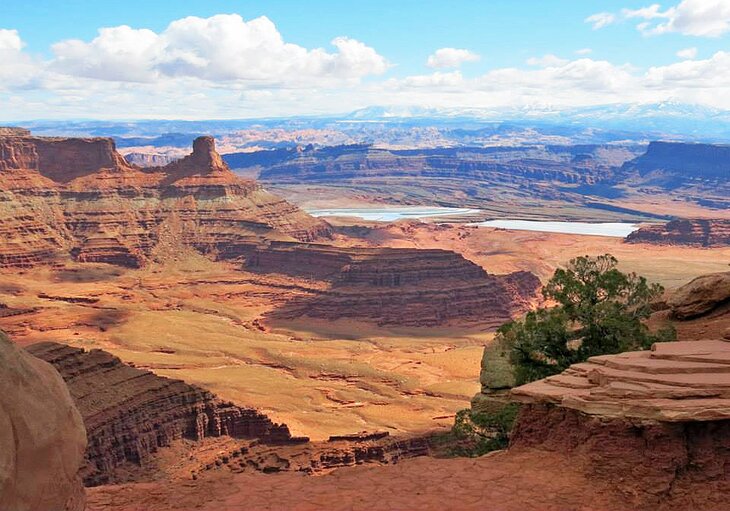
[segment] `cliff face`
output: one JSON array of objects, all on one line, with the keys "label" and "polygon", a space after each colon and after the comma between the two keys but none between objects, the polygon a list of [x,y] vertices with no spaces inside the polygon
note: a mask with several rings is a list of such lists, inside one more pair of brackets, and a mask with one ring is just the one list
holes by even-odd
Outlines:
[{"label": "cliff face", "polygon": [[273,242],[256,250],[247,260],[247,266],[253,270],[291,274],[303,277],[329,281],[331,286],[314,295],[294,300],[272,313],[273,318],[293,319],[303,316],[330,320],[343,319],[357,319],[375,321],[382,325],[394,325],[423,327],[441,325],[456,321],[462,324],[477,324],[485,326],[496,326],[529,309],[534,303],[541,282],[533,273],[519,272],[504,276],[490,275],[480,267],[454,252],[443,250],[390,249],[376,248],[345,248],[322,245]]},{"label": "cliff face", "polygon": [[20,349],[0,333],[0,461],[0,509],[19,511],[57,510],[70,511],[83,511],[85,504],[84,492],[79,474],[86,442],[84,427],[81,418],[62,379],[54,368]]},{"label": "cliff face", "polygon": [[[730,220],[715,220],[697,219],[691,220],[682,219],[671,221],[663,225],[652,225],[643,227],[633,232],[627,236],[626,241],[630,243],[646,243],[676,245],[685,245],[707,247],[715,247],[730,246]],[[730,175],[730,169],[727,174]]]},{"label": "cliff face", "polygon": [[[485,148],[402,150],[377,149],[366,145],[355,145],[294,152],[286,154],[279,153],[279,161],[268,161],[263,156],[257,159],[270,164],[261,172],[260,179],[279,183],[294,182],[338,182],[355,179],[411,177],[467,180],[471,182],[492,182],[509,183],[524,179],[557,181],[563,183],[577,183],[590,184],[611,178],[613,159],[606,156],[610,149],[599,146],[550,147],[542,149],[526,148]],[[245,158],[227,154],[228,159],[239,164],[250,160],[252,164],[257,160],[252,156]],[[619,157],[619,164],[625,161]]]},{"label": "cliff face", "polygon": [[727,181],[730,174],[730,145],[721,145],[669,142],[657,142],[650,143],[645,154],[624,164],[625,169],[631,171],[637,171],[643,175],[653,172],[662,172],[679,181],[690,181],[696,179],[720,180]]},{"label": "cliff face", "polygon": [[674,508],[713,509],[722,504],[719,499],[730,489],[730,397],[730,342],[717,340],[657,343],[651,351],[593,357],[586,363],[573,365],[563,373],[512,390],[512,397],[524,405],[512,435],[511,448],[539,448],[567,453],[589,476],[616,486],[639,507],[671,502]]},{"label": "cliff face", "polygon": [[216,153],[212,137],[201,137],[195,140],[192,154],[167,166],[143,169],[128,164],[116,151],[112,139],[64,139],[21,136],[0,136],[0,216],[7,235],[0,240],[0,267],[21,267],[53,262],[54,258],[69,254],[81,261],[106,262],[133,267],[144,265],[160,245],[169,248],[189,246],[218,257],[236,257],[265,236],[281,236],[307,241],[330,234],[328,224],[311,217],[287,202],[263,190],[256,182],[237,178]]},{"label": "cliff face", "polygon": [[205,437],[226,435],[237,438],[259,438],[263,443],[276,444],[299,443],[308,439],[292,437],[286,425],[275,424],[265,415],[253,409],[239,407],[219,399],[208,391],[181,381],[164,378],[122,363],[118,358],[101,350],[87,351],[55,343],[41,343],[28,347],[29,352],[52,365],[61,373],[80,412],[86,427],[88,441],[82,473],[85,484],[91,486],[124,480],[119,470],[130,465],[146,465],[158,449],[182,438],[200,440]]}]

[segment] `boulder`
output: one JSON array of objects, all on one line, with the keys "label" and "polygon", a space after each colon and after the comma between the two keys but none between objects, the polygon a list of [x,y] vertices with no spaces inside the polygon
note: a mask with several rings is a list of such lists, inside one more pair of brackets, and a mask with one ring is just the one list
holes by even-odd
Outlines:
[{"label": "boulder", "polygon": [[79,511],[85,508],[85,495],[79,474],[86,446],[86,434],[81,417],[62,378],[51,365],[34,357],[12,343],[4,334],[0,333],[0,451],[0,509],[16,511]]},{"label": "boulder", "polygon": [[679,319],[691,319],[708,313],[720,305],[730,300],[730,272],[721,272],[698,277],[680,288],[669,298],[668,303],[674,316]]}]

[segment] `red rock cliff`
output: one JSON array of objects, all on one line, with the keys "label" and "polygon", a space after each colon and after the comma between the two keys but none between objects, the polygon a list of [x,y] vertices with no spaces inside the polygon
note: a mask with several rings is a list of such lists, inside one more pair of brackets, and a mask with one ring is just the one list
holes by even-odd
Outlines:
[{"label": "red rock cliff", "polygon": [[590,477],[616,488],[631,502],[633,509],[723,509],[726,504],[725,497],[730,488],[730,342],[717,340],[659,343],[650,351],[593,357],[586,363],[574,365],[563,373],[512,390],[512,397],[524,404],[512,435],[510,450],[541,449],[568,455],[572,462]]},{"label": "red rock cliff", "polygon": [[716,219],[712,220],[700,219],[677,219],[662,225],[654,225],[642,227],[627,236],[626,241],[630,243],[645,243],[675,245],[684,245],[706,247],[713,247],[730,246],[730,220]]},{"label": "red rock cliff", "polygon": [[247,259],[248,268],[260,271],[286,273],[308,278],[329,281],[332,286],[316,294],[292,301],[272,314],[272,318],[290,319],[304,316],[329,320],[352,319],[375,321],[382,325],[429,327],[455,322],[485,326],[497,326],[530,308],[534,303],[541,281],[530,272],[518,272],[505,276],[490,275],[480,267],[457,253],[445,250],[428,250],[385,248],[346,248],[323,245],[277,242],[258,247]]},{"label": "red rock cliff", "polygon": [[192,154],[167,166],[143,170],[127,163],[116,151],[112,139],[60,139],[9,135],[0,137],[0,215],[5,236],[0,241],[0,267],[20,267],[51,263],[57,258],[70,254],[80,261],[105,262],[133,267],[142,266],[151,258],[189,246],[218,257],[237,257],[268,235],[306,241],[329,235],[329,226],[261,188],[256,182],[237,178],[216,153],[213,137],[200,137],[194,141]]},{"label": "red rock cliff", "polygon": [[86,451],[86,464],[82,472],[85,484],[91,486],[123,480],[130,465],[145,465],[159,448],[170,445],[171,441],[183,438],[198,440],[210,436],[226,435],[238,438],[257,438],[266,443],[276,444],[303,442],[307,438],[293,438],[286,425],[275,424],[265,415],[251,408],[243,408],[221,400],[206,390],[180,381],[157,376],[153,373],[129,366],[107,352],[100,350],[87,351],[60,344],[47,342],[29,346],[28,351],[37,357],[50,363],[61,373],[82,416],[88,434],[88,447]]}]

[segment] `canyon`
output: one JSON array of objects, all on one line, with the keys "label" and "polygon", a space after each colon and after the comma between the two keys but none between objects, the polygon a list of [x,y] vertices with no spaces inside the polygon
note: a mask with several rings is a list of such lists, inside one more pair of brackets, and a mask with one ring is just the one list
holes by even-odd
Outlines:
[{"label": "canyon", "polygon": [[305,207],[322,208],[366,203],[466,207],[482,210],[486,218],[551,220],[654,222],[679,218],[727,219],[728,162],[726,146],[675,142],[652,142],[647,145],[630,143],[557,145],[535,143],[512,146],[393,149],[364,144],[329,147],[300,146],[296,148],[225,154],[225,158],[237,172],[256,174],[262,182],[286,198]]},{"label": "canyon", "polygon": [[[696,241],[705,221],[722,240],[722,220],[692,219],[689,238],[676,243],[542,232],[532,232],[437,221],[375,222],[352,218],[315,219],[254,181],[234,175],[209,136],[195,139],[192,153],[163,166],[138,167],[118,154],[111,139],[42,138],[21,130],[1,131],[0,185],[3,239],[0,243],[0,327],[30,353],[52,365],[63,378],[86,429],[87,445],[72,476],[88,485],[89,510],[212,508],[271,505],[270,494],[276,488],[277,504],[292,509],[335,508],[346,500],[332,500],[331,484],[342,486],[358,508],[381,509],[406,500],[436,510],[457,502],[462,509],[483,508],[484,499],[506,502],[505,509],[580,508],[590,487],[596,509],[640,509],[690,502],[695,488],[723,488],[722,476],[700,467],[723,464],[725,421],[715,379],[722,378],[727,303],[711,291],[725,288],[730,246]],[[651,321],[675,321],[681,339],[715,339],[658,346],[652,351],[596,359],[565,374],[511,392],[524,405],[509,451],[475,459],[434,459],[433,435],[446,430],[480,387],[479,364],[497,326],[540,303],[539,286],[571,256],[608,252],[620,258],[622,270],[635,271],[671,288]],[[504,160],[463,167],[487,182],[537,180],[572,188],[600,184],[635,153],[594,147],[533,149],[540,163],[508,163],[510,151],[432,150],[437,166],[459,168],[459,158]],[[319,171],[316,162],[305,173],[330,175],[358,170],[362,150],[374,180],[387,174],[393,152],[350,146]],[[615,478],[626,466],[612,459],[612,442],[621,440],[626,463],[651,469],[652,484],[639,478],[630,486]],[[404,174],[420,175],[408,160],[428,161],[403,151]],[[312,149],[298,152],[294,158],[320,158]],[[685,385],[687,374],[707,386]],[[660,388],[664,398],[647,399]],[[554,166],[545,166],[540,158],[554,159]],[[545,466],[560,477],[545,477]],[[710,358],[697,363],[699,350]],[[660,229],[651,224],[637,233]]]},{"label": "canyon", "polygon": [[[401,460],[395,465],[340,468],[324,476],[305,480],[284,472],[272,478],[225,468],[202,474],[181,491],[153,483],[102,487],[90,491],[90,510],[131,509],[140,502],[139,490],[149,490],[141,505],[162,509],[193,507],[210,510],[243,505],[270,507],[273,487],[278,488],[274,505],[296,510],[333,509],[392,509],[416,505],[423,509],[480,509],[497,502],[500,509],[618,509],[622,510],[721,509],[730,479],[727,472],[730,406],[727,393],[730,346],[730,330],[725,326],[730,318],[726,305],[730,288],[710,298],[706,288],[688,284],[667,311],[675,315],[677,306],[702,295],[715,304],[697,317],[676,323],[683,335],[688,335],[685,325],[699,322],[720,335],[709,340],[688,340],[654,344],[651,350],[593,357],[586,362],[574,365],[562,373],[508,391],[511,398],[521,404],[508,449],[477,458],[439,459],[427,456]],[[332,488],[336,486],[338,499],[332,499]],[[711,282],[716,277],[708,276],[699,279]]]},{"label": "canyon", "polygon": [[150,372],[132,367],[108,353],[98,349],[89,351],[60,344],[47,342],[28,346],[27,352],[54,366],[64,380],[81,415],[87,432],[88,444],[81,476],[87,486],[125,481],[124,472],[133,472],[135,467],[148,465],[158,449],[184,438],[199,441],[208,437],[229,436],[235,438],[255,438],[266,444],[293,444],[309,441],[306,437],[292,437],[286,425],[274,424],[269,418],[253,409],[243,408],[221,400],[204,389],[175,380],[157,376]]},{"label": "canyon", "polygon": [[[192,153],[163,167],[141,168],[129,164],[116,150],[111,139],[66,139],[33,137],[23,133],[1,137],[2,161],[0,180],[8,221],[3,223],[5,239],[0,245],[0,263],[9,268],[54,263],[61,257],[71,257],[79,262],[108,263],[135,269],[188,248],[218,260],[245,259],[247,266],[274,273],[296,269],[300,278],[317,279],[309,270],[317,265],[343,274],[339,282],[356,285],[354,289],[341,285],[329,291],[319,290],[313,303],[292,304],[285,316],[291,318],[306,313],[328,319],[346,316],[396,324],[401,316],[385,317],[396,305],[409,312],[410,325],[442,324],[452,320],[477,321],[476,309],[494,310],[494,315],[483,322],[499,323],[524,309],[539,286],[537,279],[525,274],[496,279],[453,252],[391,250],[371,252],[302,242],[331,239],[330,226],[262,189],[256,182],[236,177],[218,155],[212,137],[195,138]],[[388,297],[387,287],[401,284],[408,285]]]}]

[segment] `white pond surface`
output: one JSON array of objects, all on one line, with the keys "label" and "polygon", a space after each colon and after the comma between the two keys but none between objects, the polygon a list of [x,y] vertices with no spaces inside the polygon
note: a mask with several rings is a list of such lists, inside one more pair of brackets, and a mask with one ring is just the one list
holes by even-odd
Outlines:
[{"label": "white pond surface", "polygon": [[482,212],[477,209],[438,207],[405,206],[393,206],[389,207],[355,208],[304,209],[306,212],[315,217],[330,216],[336,216],[355,217],[370,221],[375,221],[390,222],[405,219],[419,219],[433,217],[455,216],[479,213]]},{"label": "white pond surface", "polygon": [[[426,218],[470,215],[482,213],[479,209],[461,208],[410,206],[386,206],[384,207],[305,209],[307,213],[317,217],[335,216],[350,217],[355,217],[370,221],[391,222],[404,219],[421,219]],[[506,220],[491,220],[470,224],[471,225],[507,229],[587,235],[618,237],[624,237],[638,228],[638,224],[628,223],[596,223],[580,222],[546,221]]]},{"label": "white pond surface", "polygon": [[541,221],[507,220],[493,220],[472,224],[480,226],[518,230],[576,234],[600,236],[620,237],[624,237],[638,228],[638,224],[624,223],[597,223],[575,222]]}]

